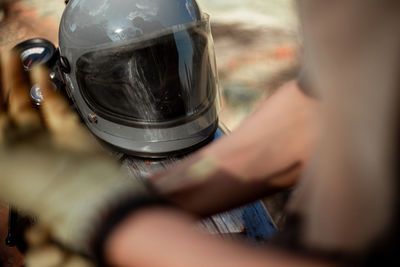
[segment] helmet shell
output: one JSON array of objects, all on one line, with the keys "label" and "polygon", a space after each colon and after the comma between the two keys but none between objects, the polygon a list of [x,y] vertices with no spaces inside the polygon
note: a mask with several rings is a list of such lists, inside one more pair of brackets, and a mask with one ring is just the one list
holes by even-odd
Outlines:
[{"label": "helmet shell", "polygon": [[61,50],[65,47],[75,47],[80,48],[98,46],[98,45],[136,38],[175,26],[201,20],[201,12],[196,2],[191,0],[83,0],[72,0],[68,4],[63,14],[60,26],[59,38]]},{"label": "helmet shell", "polygon": [[[209,17],[203,14],[195,1],[191,0],[88,0],[73,0],[68,3],[61,20],[59,34],[60,55],[69,63],[70,71],[64,74],[68,92],[81,116],[91,131],[102,140],[121,151],[131,154],[153,157],[162,156],[187,150],[204,142],[214,133],[218,123],[217,113],[219,108],[219,89],[216,93],[213,105],[204,112],[195,116],[189,120],[167,126],[163,125],[148,127],[121,124],[98,115],[95,108],[86,102],[77,81],[76,66],[78,59],[88,53],[106,48],[122,46],[138,40],[149,38],[157,38],[157,34],[172,28],[199,22]],[[211,35],[210,36],[209,55],[212,63],[214,76],[218,88],[218,81]]]}]

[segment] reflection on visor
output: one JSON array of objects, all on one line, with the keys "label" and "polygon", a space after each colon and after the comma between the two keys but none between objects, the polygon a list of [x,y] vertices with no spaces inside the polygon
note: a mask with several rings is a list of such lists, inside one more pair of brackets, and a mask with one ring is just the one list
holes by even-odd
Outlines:
[{"label": "reflection on visor", "polygon": [[209,52],[209,28],[205,25],[198,25],[190,28],[170,33],[154,40],[92,52],[84,55],[78,60],[76,73],[79,86],[87,103],[100,115],[112,120],[125,123],[146,122],[163,122],[185,118],[201,113],[213,104],[217,93],[215,66],[210,65],[215,63]]}]

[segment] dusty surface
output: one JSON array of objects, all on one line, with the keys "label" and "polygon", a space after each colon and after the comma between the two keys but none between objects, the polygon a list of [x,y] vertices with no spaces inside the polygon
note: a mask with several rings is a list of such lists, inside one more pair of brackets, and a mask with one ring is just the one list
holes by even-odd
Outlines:
[{"label": "dusty surface", "polygon": [[[221,114],[221,118],[228,127],[235,128],[257,105],[273,91],[278,84],[296,75],[298,47],[297,32],[297,21],[292,0],[233,0],[225,1],[199,0],[203,10],[211,14],[217,59],[224,100],[224,108]],[[5,18],[0,23],[0,47],[6,49],[10,48],[22,40],[35,37],[44,37],[57,44],[58,26],[64,7],[64,0],[16,0],[12,1]]]}]

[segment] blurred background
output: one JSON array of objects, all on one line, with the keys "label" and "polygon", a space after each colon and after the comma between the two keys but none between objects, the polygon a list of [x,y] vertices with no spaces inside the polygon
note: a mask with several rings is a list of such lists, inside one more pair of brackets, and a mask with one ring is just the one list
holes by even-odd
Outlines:
[{"label": "blurred background", "polygon": [[[223,107],[220,117],[221,121],[231,129],[236,127],[282,84],[297,77],[299,61],[299,45],[298,24],[294,0],[198,0],[203,10],[211,15],[212,26],[221,85],[223,90]],[[0,0],[0,49],[6,50],[11,48],[18,43],[27,39],[38,37],[45,38],[57,45],[58,41],[58,27],[65,5],[64,0]],[[278,225],[282,224],[285,217],[281,212],[287,195],[284,193],[265,200],[264,203]]]},{"label": "blurred background", "polygon": [[[298,25],[294,1],[288,0],[198,0],[203,10],[211,15],[217,60],[221,84],[223,89],[223,108],[220,118],[230,129],[236,128],[244,118],[254,111],[258,104],[270,95],[278,86],[291,79],[296,77],[298,69],[298,52],[299,48]],[[48,39],[57,45],[58,38],[58,26],[65,5],[63,0],[0,0],[0,48],[4,50],[9,49],[21,41],[31,38],[40,37]]]}]

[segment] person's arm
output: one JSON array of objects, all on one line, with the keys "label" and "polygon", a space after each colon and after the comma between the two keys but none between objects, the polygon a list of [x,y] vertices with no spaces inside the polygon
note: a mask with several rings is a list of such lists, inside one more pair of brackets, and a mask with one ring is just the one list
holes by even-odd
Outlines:
[{"label": "person's arm", "polygon": [[298,87],[296,82],[290,82],[283,86],[273,95],[251,116],[236,130],[229,135],[215,142],[169,170],[165,173],[160,173],[152,177],[151,181],[155,188],[173,203],[191,212],[202,215],[208,215],[259,199],[271,193],[293,186],[310,154],[319,131],[318,112],[319,106],[318,102],[304,94]]},{"label": "person's arm", "polygon": [[264,248],[242,244],[238,242],[227,240],[204,233],[194,227],[194,220],[187,215],[172,209],[164,208],[154,208],[152,209],[140,210],[128,217],[111,233],[105,246],[105,257],[110,266],[125,267],[133,266],[138,267],[205,267],[250,267],[285,266],[306,267],[321,266],[332,266],[327,262],[305,257],[286,251],[281,251],[271,247]]}]

